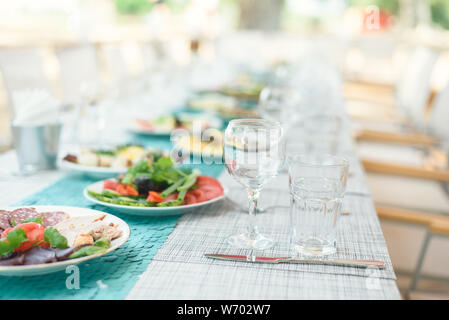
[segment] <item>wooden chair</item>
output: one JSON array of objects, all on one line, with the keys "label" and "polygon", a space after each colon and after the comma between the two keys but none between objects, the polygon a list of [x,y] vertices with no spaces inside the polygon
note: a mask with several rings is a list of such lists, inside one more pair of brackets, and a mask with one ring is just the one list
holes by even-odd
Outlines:
[{"label": "wooden chair", "polygon": [[427,229],[425,238],[419,254],[418,260],[413,275],[412,281],[406,292],[406,298],[410,298],[410,294],[418,288],[418,283],[422,276],[422,269],[431,240],[434,237],[449,237],[449,217],[439,214],[419,211],[409,210],[385,206],[380,205],[376,205],[376,210],[379,217],[381,219],[391,220],[411,224],[423,226]]},{"label": "wooden chair", "polygon": [[[447,123],[449,116],[449,85],[436,96],[428,122],[428,131],[435,135],[411,134],[395,134],[383,135],[377,132],[364,132],[364,141],[388,141],[389,144],[393,144],[405,146],[425,148],[431,151],[421,166],[389,161],[384,161],[362,158],[362,163],[368,174],[368,181],[379,184],[379,188],[375,185],[371,185],[375,199],[377,194],[377,201],[388,202],[395,205],[400,205],[417,206],[420,201],[410,200],[405,201],[401,194],[408,194],[408,200],[415,195],[421,199],[427,199],[427,203],[420,203],[420,208],[427,208],[420,211],[377,206],[378,213],[381,218],[411,223],[425,226],[428,230],[421,250],[411,286],[407,292],[408,297],[411,291],[415,290],[421,275],[422,267],[431,238],[435,236],[449,236],[449,218],[443,215],[449,213],[447,186],[449,182],[448,155],[444,152],[435,150],[435,146],[443,142],[449,142],[449,131]],[[437,210],[442,214],[433,214],[425,210]],[[394,198],[386,196],[389,192],[395,194]],[[379,192],[380,188],[390,190]]]},{"label": "wooden chair", "polygon": [[[355,102],[349,105],[348,110],[349,114],[354,116],[355,120],[370,121],[375,125],[378,122],[393,122],[399,127],[399,131],[404,131],[404,125],[408,131],[413,127],[421,129],[423,116],[431,96],[430,83],[430,78],[439,53],[427,47],[418,47],[413,51],[406,69],[397,86],[396,104],[375,102],[370,104]],[[379,92],[379,87],[376,91]]]},{"label": "wooden chair", "polygon": [[[358,132],[354,135],[357,141],[366,141],[409,146],[414,147],[420,147],[426,149],[437,149],[440,147],[446,148],[449,143],[449,126],[447,122],[449,118],[449,82],[446,87],[434,98],[434,102],[429,115],[428,119],[425,123],[427,133],[404,133],[380,131],[366,129]],[[373,169],[373,164],[368,162],[369,167]],[[411,169],[414,173],[421,168]],[[444,173],[438,172],[438,175],[444,175]],[[433,176],[436,174],[431,174],[429,175]]]}]

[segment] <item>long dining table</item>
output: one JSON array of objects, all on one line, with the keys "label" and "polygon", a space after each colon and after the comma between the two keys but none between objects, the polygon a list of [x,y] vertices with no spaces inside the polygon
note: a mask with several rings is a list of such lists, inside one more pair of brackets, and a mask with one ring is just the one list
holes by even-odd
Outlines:
[{"label": "long dining table", "polygon": [[[68,289],[65,284],[67,274],[61,271],[55,274],[29,277],[0,277],[0,286],[9,290],[0,290],[0,299],[401,299],[395,275],[381,228],[365,177],[364,171],[359,161],[350,129],[350,121],[345,117],[345,125],[339,138],[339,153],[347,158],[350,164],[348,183],[342,209],[348,213],[340,216],[337,243],[337,252],[331,258],[346,259],[381,260],[386,264],[384,269],[311,264],[270,264],[213,260],[204,256],[209,253],[217,253],[241,255],[292,256],[289,238],[289,208],[288,173],[284,170],[262,190],[258,206],[269,209],[257,215],[259,228],[274,239],[276,244],[273,248],[262,251],[233,249],[224,241],[227,236],[245,228],[248,219],[246,190],[232,179],[220,163],[197,165],[203,173],[217,177],[227,191],[226,199],[182,215],[164,217],[145,217],[129,216],[87,201],[81,191],[95,179],[60,170],[46,171],[24,176],[13,174],[17,169],[17,161],[14,149],[0,155],[0,206],[45,205],[62,205],[92,208],[117,215],[129,224],[131,231],[130,239],[119,249],[111,253],[83,264],[80,270],[80,288],[76,290]],[[130,135],[130,139],[149,146],[171,147],[169,139],[161,137],[137,137]],[[299,137],[299,128],[292,128],[288,133],[288,153],[300,152],[303,146]]]}]

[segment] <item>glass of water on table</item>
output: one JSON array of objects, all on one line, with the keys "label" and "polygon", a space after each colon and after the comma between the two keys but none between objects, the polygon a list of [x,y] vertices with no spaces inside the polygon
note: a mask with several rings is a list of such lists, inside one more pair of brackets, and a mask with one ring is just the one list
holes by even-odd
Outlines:
[{"label": "glass of water on table", "polygon": [[337,227],[341,213],[342,202],[346,187],[349,165],[347,160],[341,157],[330,155],[314,155],[310,154],[306,155],[295,154],[288,156],[289,182],[291,201],[290,215],[291,231],[291,240],[294,250],[300,254],[310,256],[320,256],[332,254],[336,252]]},{"label": "glass of water on table", "polygon": [[249,223],[246,232],[236,234],[229,237],[226,241],[231,245],[238,248],[264,250],[273,246],[273,240],[260,233],[256,224],[257,203],[260,193],[264,186],[276,176],[283,167],[285,159],[285,143],[284,130],[279,122],[269,120],[257,119],[237,119],[231,121],[226,129],[224,139],[224,156],[226,168],[231,176],[238,182],[246,188],[248,194],[249,204]]}]

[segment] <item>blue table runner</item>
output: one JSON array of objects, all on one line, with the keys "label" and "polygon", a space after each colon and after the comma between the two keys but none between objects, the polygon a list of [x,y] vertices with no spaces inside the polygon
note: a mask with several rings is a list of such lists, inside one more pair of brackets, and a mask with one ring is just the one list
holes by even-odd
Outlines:
[{"label": "blue table runner", "polygon": [[[72,273],[59,272],[46,275],[26,277],[0,277],[0,299],[124,299],[138,279],[138,275],[144,272],[159,248],[160,248],[174,228],[180,216],[154,217],[141,217],[122,214],[100,205],[91,203],[82,196],[84,188],[97,180],[85,176],[75,175],[67,175],[44,189],[15,204],[16,206],[35,205],[61,205],[83,207],[103,211],[116,215],[128,223],[131,230],[130,238],[122,247],[104,256],[91,260],[79,265],[80,275],[80,289],[67,289],[66,280]],[[158,147],[167,150],[172,146],[167,137],[156,137],[134,136],[131,141],[140,143],[146,146]],[[203,174],[217,177],[223,169],[223,164],[201,164],[188,166],[199,168]]]}]

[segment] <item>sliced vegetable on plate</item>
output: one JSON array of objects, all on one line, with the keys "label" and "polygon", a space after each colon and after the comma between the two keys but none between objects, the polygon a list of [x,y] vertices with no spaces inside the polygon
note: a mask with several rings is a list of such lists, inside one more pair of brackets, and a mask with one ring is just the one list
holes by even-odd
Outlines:
[{"label": "sliced vegetable on plate", "polygon": [[126,213],[145,215],[157,215],[170,212],[174,213],[179,209],[184,209],[194,204],[204,204],[221,199],[224,195],[224,190],[219,181],[212,177],[201,176],[199,170],[192,170],[174,167],[172,159],[168,157],[161,157],[158,161],[151,163],[144,161],[139,162],[125,174],[114,180],[106,180],[98,182],[86,188],[85,193],[86,198],[94,202],[109,206]]},{"label": "sliced vegetable on plate", "polygon": [[208,114],[201,113],[179,112],[180,113],[159,116],[153,119],[144,119],[140,118],[136,119],[135,124],[131,129],[133,132],[143,134],[166,135],[170,135],[174,129],[184,129],[191,131],[197,128],[204,130],[210,128],[221,128],[223,122],[218,118]]}]

